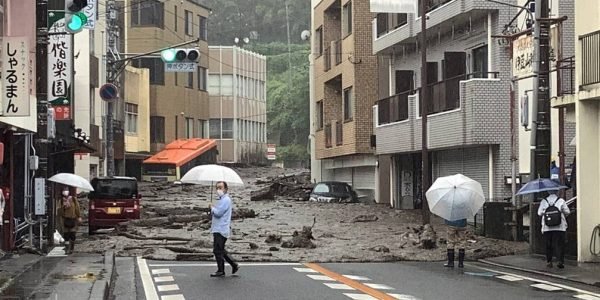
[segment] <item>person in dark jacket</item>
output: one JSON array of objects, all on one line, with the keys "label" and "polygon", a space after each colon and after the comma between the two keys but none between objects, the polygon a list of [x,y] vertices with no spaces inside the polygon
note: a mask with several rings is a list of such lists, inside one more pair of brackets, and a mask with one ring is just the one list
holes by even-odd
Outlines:
[{"label": "person in dark jacket", "polygon": [[446,220],[445,222],[448,226],[447,249],[447,258],[448,260],[446,264],[444,264],[445,267],[454,268],[455,250],[458,247],[458,267],[463,269],[464,265],[465,252],[466,238],[466,234],[467,220],[465,219],[454,221],[450,221]]}]

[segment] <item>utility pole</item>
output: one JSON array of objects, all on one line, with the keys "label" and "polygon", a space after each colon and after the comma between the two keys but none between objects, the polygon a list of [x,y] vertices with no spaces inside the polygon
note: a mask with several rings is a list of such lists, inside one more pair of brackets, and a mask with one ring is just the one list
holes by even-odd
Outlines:
[{"label": "utility pole", "polygon": [[421,19],[421,25],[422,29],[421,36],[421,80],[420,103],[420,107],[422,118],[422,169],[421,180],[422,216],[422,221],[424,225],[430,223],[430,215],[428,203],[426,197],[426,193],[429,188],[430,182],[429,153],[428,155],[428,109],[427,104],[428,104],[427,67],[427,55],[426,51],[427,45],[427,26],[426,22],[427,16],[427,1],[420,1]]},{"label": "utility pole", "polygon": [[[531,145],[530,180],[534,180],[538,178],[549,178],[550,174],[551,138],[551,125],[549,84],[550,62],[549,58],[550,50],[550,33],[549,6],[548,0],[535,0],[535,6],[534,51],[534,62],[533,71],[538,80],[534,80],[532,110],[534,114],[532,118]],[[533,221],[536,216],[533,210],[533,204],[539,195],[534,193],[530,208],[530,220]],[[533,230],[530,230],[530,249],[536,248]]]},{"label": "utility pole", "polygon": [[[118,39],[118,27],[116,24],[116,20],[117,12],[115,0],[109,0],[107,3],[107,12],[106,27],[108,38],[106,58],[107,66],[107,83],[111,83],[120,88],[119,79],[118,81],[119,71],[114,62],[120,58],[119,55],[117,39]],[[114,127],[113,114],[114,106],[113,101],[107,101],[107,112],[105,125],[106,127],[106,148],[107,170],[107,175],[110,177],[115,176],[114,151]],[[119,101],[118,96],[115,102]]]},{"label": "utility pole", "polygon": [[292,73],[291,52],[291,39],[290,30],[289,13],[289,9],[288,2],[289,1],[285,0],[286,17],[287,35],[288,58],[288,102],[291,97]]}]

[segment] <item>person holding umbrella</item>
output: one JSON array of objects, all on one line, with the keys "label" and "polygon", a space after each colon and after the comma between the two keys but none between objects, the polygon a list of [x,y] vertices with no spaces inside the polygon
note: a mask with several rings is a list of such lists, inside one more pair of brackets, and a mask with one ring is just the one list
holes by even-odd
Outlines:
[{"label": "person holding umbrella", "polygon": [[232,212],[232,202],[228,192],[228,186],[226,182],[221,181],[216,184],[216,189],[218,197],[217,203],[215,206],[209,205],[212,217],[211,232],[213,235],[213,251],[217,264],[217,271],[209,276],[214,277],[221,277],[225,276],[225,260],[229,263],[232,268],[232,274],[236,274],[239,269],[239,265],[231,258],[225,249],[225,244],[230,235],[230,227]]},{"label": "person holding umbrella", "polygon": [[80,207],[79,203],[77,198],[70,193],[69,187],[64,187],[62,191],[61,197],[59,201],[59,214],[62,218],[63,229],[63,233],[64,239],[69,243],[66,250],[66,254],[72,254],[74,250],[77,229],[79,224],[82,222]]},{"label": "person holding umbrella", "polygon": [[564,199],[560,198],[556,195],[556,191],[549,191],[548,196],[541,201],[538,210],[538,216],[542,217],[542,233],[544,237],[546,245],[546,259],[548,269],[553,267],[552,261],[554,252],[558,261],[557,267],[561,269],[564,268],[564,258],[567,223],[566,218],[570,213],[570,210]]},{"label": "person holding umbrella", "polygon": [[447,256],[448,262],[443,266],[445,267],[454,268],[455,253],[455,249],[458,248],[458,268],[464,268],[464,267],[466,236],[467,219],[459,219],[461,220],[453,221],[445,220],[445,224],[449,226],[448,230],[447,243]]}]

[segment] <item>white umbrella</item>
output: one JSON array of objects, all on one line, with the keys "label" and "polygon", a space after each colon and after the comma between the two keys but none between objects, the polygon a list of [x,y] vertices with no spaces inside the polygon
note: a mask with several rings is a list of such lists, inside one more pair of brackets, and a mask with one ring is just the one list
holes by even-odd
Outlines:
[{"label": "white umbrella", "polygon": [[443,177],[437,179],[426,193],[426,196],[431,212],[449,221],[454,221],[469,218],[475,215],[484,204],[485,199],[481,185],[477,182],[461,174],[451,176]]},{"label": "white umbrella", "polygon": [[90,183],[84,178],[80,176],[70,173],[60,173],[55,175],[48,179],[49,181],[69,186],[78,188],[85,191],[94,191],[94,190]]},{"label": "white umbrella", "polygon": [[227,167],[216,165],[201,165],[193,168],[189,171],[181,178],[181,182],[185,183],[203,185],[212,185],[217,182],[222,181],[226,182],[230,186],[242,186],[245,184],[241,178],[234,170]]}]

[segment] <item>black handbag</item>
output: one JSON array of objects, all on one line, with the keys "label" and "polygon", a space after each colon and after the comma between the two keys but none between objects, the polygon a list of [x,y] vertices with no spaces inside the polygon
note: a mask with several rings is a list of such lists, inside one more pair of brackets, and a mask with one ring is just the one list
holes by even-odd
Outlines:
[{"label": "black handbag", "polygon": [[76,226],[77,222],[77,220],[73,218],[64,218],[64,219],[63,223],[65,228],[74,228]]}]

